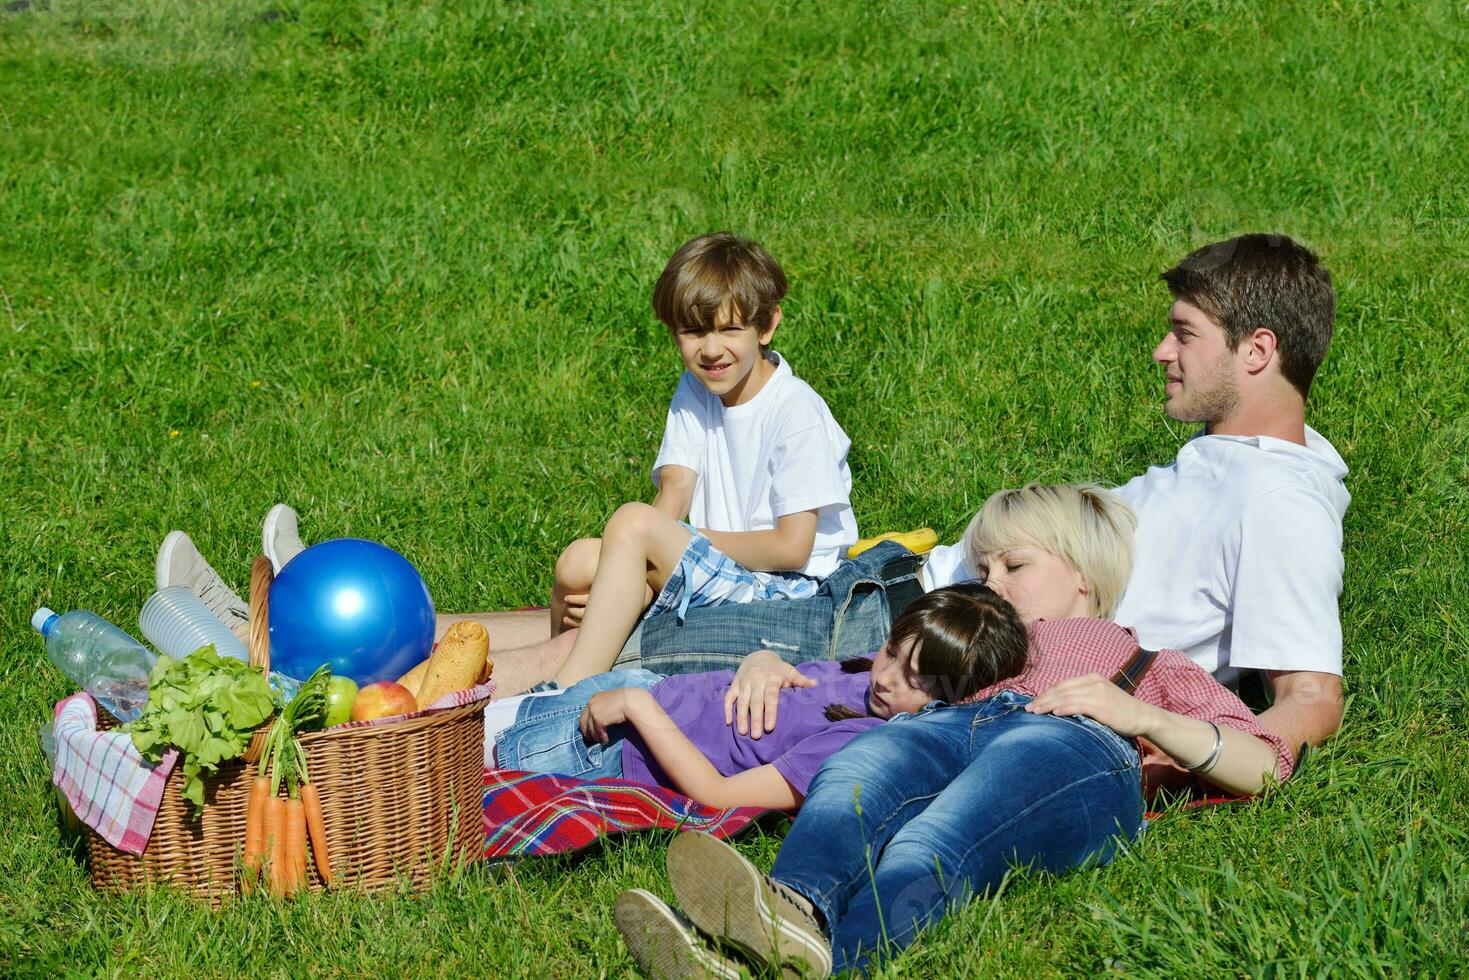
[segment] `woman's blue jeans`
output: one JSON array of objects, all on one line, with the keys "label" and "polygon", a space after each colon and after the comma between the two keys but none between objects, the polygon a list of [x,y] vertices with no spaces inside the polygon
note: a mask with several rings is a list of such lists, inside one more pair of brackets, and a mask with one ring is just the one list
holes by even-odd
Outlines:
[{"label": "woman's blue jeans", "polygon": [[975,704],[931,707],[863,733],[827,761],[812,783],[803,806],[776,859],[771,877],[810,898],[827,920],[837,970],[849,969],[907,946],[919,929],[940,919],[946,911],[998,886],[1011,866],[1059,873],[1111,860],[1122,842],[1135,838],[1144,823],[1139,760],[1132,743],[1089,719],[1027,714],[1022,708],[1031,698],[1009,691]]}]

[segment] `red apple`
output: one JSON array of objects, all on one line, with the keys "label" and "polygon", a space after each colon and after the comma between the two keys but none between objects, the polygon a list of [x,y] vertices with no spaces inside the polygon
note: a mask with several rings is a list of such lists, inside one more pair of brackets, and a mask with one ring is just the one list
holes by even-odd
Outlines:
[{"label": "red apple", "polygon": [[351,721],[370,720],[406,714],[419,710],[415,698],[407,688],[393,681],[380,681],[362,687],[351,705]]}]

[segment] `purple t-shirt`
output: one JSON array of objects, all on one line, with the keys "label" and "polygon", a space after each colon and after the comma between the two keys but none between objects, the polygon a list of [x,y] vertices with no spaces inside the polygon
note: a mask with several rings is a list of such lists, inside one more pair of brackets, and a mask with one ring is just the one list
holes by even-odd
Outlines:
[{"label": "purple t-shirt", "polygon": [[[738,734],[736,727],[724,723],[723,699],[735,673],[729,670],[670,676],[656,683],[650,693],[690,740],[726,777],[770,763],[802,796],[824,761],[852,738],[884,720],[867,714],[868,672],[845,674],[836,662],[812,662],[799,665],[797,669],[820,682],[814,687],[781,689],[776,729],[757,739]],[[675,788],[635,732],[623,744],[623,779]],[[863,713],[863,717],[833,722],[824,717],[825,708],[835,703]]]}]

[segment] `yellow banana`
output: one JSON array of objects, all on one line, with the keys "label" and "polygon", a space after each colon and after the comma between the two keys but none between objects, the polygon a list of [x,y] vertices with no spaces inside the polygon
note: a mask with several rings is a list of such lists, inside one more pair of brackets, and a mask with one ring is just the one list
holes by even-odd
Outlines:
[{"label": "yellow banana", "polygon": [[889,532],[860,540],[850,547],[845,556],[852,559],[882,541],[890,540],[895,541],[916,554],[923,554],[933,549],[938,544],[938,537],[933,528],[925,528],[904,532]]}]

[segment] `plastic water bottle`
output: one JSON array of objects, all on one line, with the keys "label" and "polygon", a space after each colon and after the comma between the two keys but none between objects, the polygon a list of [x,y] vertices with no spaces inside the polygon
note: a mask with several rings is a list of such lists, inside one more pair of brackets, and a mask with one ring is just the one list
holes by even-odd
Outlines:
[{"label": "plastic water bottle", "polygon": [[275,671],[271,671],[267,678],[271,690],[281,698],[281,704],[289,703],[298,693],[303,681],[288,675]]},{"label": "plastic water bottle", "polygon": [[42,749],[48,763],[48,772],[54,771],[57,755],[56,741],[54,729],[55,723],[51,721],[47,721],[40,726],[38,732]]},{"label": "plastic water bottle", "polygon": [[124,723],[139,717],[147,696],[147,680],[156,659],[155,655],[131,636],[93,612],[81,609],[60,614],[42,606],[32,617],[32,627],[44,637],[49,660],[70,679],[89,693],[105,708]]}]

